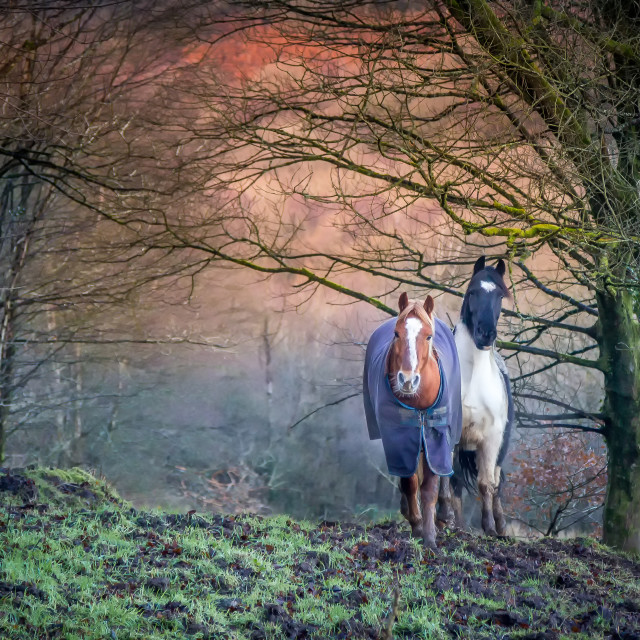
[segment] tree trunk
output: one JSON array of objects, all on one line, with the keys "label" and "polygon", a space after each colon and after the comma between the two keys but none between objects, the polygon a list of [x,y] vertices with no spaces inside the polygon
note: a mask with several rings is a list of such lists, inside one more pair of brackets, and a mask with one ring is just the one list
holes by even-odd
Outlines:
[{"label": "tree trunk", "polygon": [[608,482],[604,513],[604,543],[620,549],[640,553],[640,294],[628,289],[613,290],[609,288],[596,294],[600,316],[600,341],[601,354],[605,367],[605,437],[608,447]]},{"label": "tree trunk", "polygon": [[75,396],[73,403],[73,411],[74,433],[70,448],[70,463],[74,466],[79,466],[87,462],[86,458],[85,447],[87,436],[83,431],[82,411],[83,405],[82,397],[83,387],[82,350],[81,344],[77,343],[75,346],[75,360],[71,367],[72,380],[74,378]]},{"label": "tree trunk", "polygon": [[9,415],[8,404],[9,401],[6,393],[0,391],[0,467],[5,459],[6,443],[6,439],[8,424],[8,413]]},{"label": "tree trunk", "polygon": [[6,445],[6,440],[11,404],[13,377],[13,371],[15,350],[13,340],[13,331],[14,309],[12,291],[7,292],[8,299],[3,300],[0,327],[0,463],[4,462]]}]

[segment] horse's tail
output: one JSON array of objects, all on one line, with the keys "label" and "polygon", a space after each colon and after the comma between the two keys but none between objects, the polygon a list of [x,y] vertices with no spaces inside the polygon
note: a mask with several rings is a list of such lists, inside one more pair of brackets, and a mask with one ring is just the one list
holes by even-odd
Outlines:
[{"label": "horse's tail", "polygon": [[[460,449],[458,453],[458,464],[455,473],[459,475],[460,480],[469,493],[478,494],[478,489],[477,480],[478,472],[476,460],[476,450],[466,450]],[[499,491],[505,478],[504,472],[501,468],[500,475]]]},{"label": "horse's tail", "polygon": [[469,493],[477,494],[478,490],[477,485],[477,481],[478,471],[476,461],[476,450],[469,450],[459,449],[458,454],[458,462],[460,478],[463,484]]}]

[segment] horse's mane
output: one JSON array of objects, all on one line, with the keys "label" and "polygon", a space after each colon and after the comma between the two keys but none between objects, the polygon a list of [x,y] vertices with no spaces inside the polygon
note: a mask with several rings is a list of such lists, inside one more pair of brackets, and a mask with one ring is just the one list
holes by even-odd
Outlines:
[{"label": "horse's mane", "polygon": [[435,321],[429,316],[424,308],[423,303],[417,300],[409,300],[408,304],[403,311],[399,313],[397,320],[400,321],[404,320],[411,313],[415,313],[422,322],[430,326],[433,333],[435,333]]}]

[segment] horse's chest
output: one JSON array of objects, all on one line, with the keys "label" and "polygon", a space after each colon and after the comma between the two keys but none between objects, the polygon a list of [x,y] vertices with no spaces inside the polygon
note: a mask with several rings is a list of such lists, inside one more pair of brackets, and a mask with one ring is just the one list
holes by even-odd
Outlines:
[{"label": "horse's chest", "polygon": [[483,441],[490,435],[497,436],[503,432],[506,424],[507,416],[507,403],[501,374],[487,363],[468,363],[468,367],[462,364],[462,387],[463,439],[468,445]]}]

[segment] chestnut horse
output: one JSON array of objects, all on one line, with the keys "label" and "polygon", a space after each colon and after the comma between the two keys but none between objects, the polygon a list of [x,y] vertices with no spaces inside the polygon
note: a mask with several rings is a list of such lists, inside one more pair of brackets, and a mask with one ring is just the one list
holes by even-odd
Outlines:
[{"label": "chestnut horse", "polygon": [[367,346],[363,384],[364,403],[370,439],[382,438],[389,474],[400,476],[401,512],[410,523],[413,536],[422,538],[424,547],[436,548],[435,509],[439,491],[439,477],[452,474],[452,453],[461,433],[461,406],[459,362],[452,333],[445,324],[434,317],[434,299],[428,295],[424,304],[410,300],[404,292],[399,298],[399,315],[380,326],[372,335]]}]

